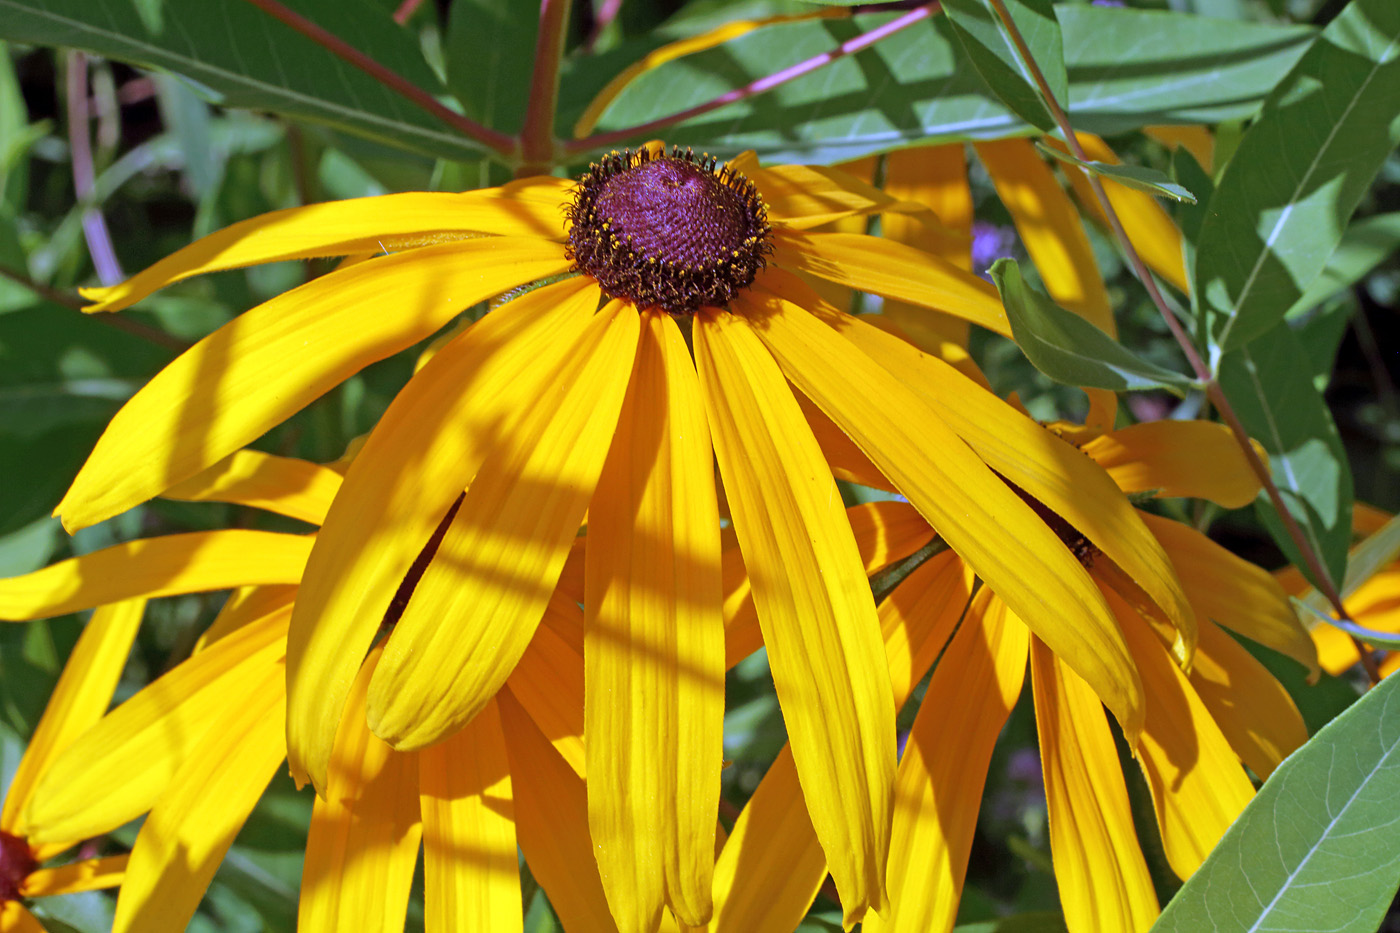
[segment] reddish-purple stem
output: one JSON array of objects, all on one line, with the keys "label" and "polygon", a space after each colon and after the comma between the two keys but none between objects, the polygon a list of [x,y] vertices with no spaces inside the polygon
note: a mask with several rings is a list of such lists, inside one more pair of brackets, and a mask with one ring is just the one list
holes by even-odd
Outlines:
[{"label": "reddish-purple stem", "polygon": [[516,175],[544,173],[553,166],[557,156],[554,132],[558,94],[558,80],[572,0],[541,0],[539,27],[525,121],[520,140],[522,162]]},{"label": "reddish-purple stem", "polygon": [[68,58],[66,89],[70,152],[75,191],[79,203],[84,205],[81,214],[82,225],[91,258],[99,279],[105,285],[115,285],[125,278],[115,252],[111,236],[101,212],[95,201],[96,193],[95,185],[96,175],[90,139],[87,81],[87,59],[81,52],[72,52]]},{"label": "reddish-purple stem", "polygon": [[584,44],[584,52],[591,52],[604,31],[618,15],[622,6],[623,0],[602,0],[595,5],[593,26],[587,39]]},{"label": "reddish-purple stem", "polygon": [[881,26],[848,40],[832,50],[813,57],[683,111],[639,125],[567,142],[564,147],[567,154],[580,153],[611,145],[676,124],[735,102],[756,96],[847,56],[860,51],[936,13],[940,8],[938,2],[929,2],[915,8]]},{"label": "reddish-purple stem", "polygon": [[414,14],[421,7],[423,0],[403,0],[393,15],[394,20],[401,25],[405,24]]}]

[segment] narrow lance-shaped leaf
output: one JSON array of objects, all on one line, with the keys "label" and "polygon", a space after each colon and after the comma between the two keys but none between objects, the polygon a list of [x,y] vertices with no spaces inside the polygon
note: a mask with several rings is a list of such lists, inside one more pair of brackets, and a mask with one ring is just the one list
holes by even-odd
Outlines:
[{"label": "narrow lance-shaped leaf", "polygon": [[1112,179],[1126,186],[1155,195],[1195,204],[1197,198],[1186,188],[1172,181],[1163,173],[1150,167],[1083,160],[1053,147],[1038,143],[1037,148],[1042,152],[1059,160],[1082,168],[1094,174]]},{"label": "narrow lance-shaped leaf", "polygon": [[1178,392],[1192,385],[1191,379],[1143,360],[1083,318],[1061,308],[1046,296],[1025,283],[1014,260],[1002,259],[989,270],[1002,295],[1015,340],[1032,363],[1045,374],[1064,384],[1121,391],[1163,388]]},{"label": "narrow lance-shaped leaf", "polygon": [[[453,159],[477,159],[486,152],[483,146],[445,126],[392,91],[243,0],[165,0],[159,3],[97,2],[90,0],[0,0],[0,38],[30,44],[67,46],[125,62],[172,71],[190,79],[224,105],[269,111],[332,126],[393,146]],[[420,53],[410,33],[398,28],[380,7],[360,0],[298,0],[295,9],[431,94],[443,91]]]},{"label": "narrow lance-shaped leaf", "polygon": [[1342,236],[1348,219],[1400,138],[1400,7],[1392,0],[1353,0],[1322,34],[1265,103],[1260,116],[1244,136],[1211,201],[1199,242],[1194,285],[1206,318],[1213,360],[1264,333],[1283,316],[1320,272]]},{"label": "narrow lance-shaped leaf", "polygon": [[[963,49],[974,66],[1003,104],[1015,114],[1041,130],[1052,131],[1057,124],[1043,97],[1031,68],[991,0],[944,0],[942,6]],[[1065,67],[1061,32],[1050,0],[1001,0],[1056,100],[1063,105],[1068,99],[1068,77]]]},{"label": "narrow lance-shaped leaf", "polygon": [[[1350,539],[1353,482],[1345,451],[1324,399],[1312,383],[1311,368],[1294,332],[1283,324],[1243,348],[1226,354],[1220,363],[1219,384],[1248,432],[1268,452],[1273,480],[1311,547],[1319,553],[1333,581],[1342,581]],[[1291,562],[1299,566],[1315,586],[1317,582],[1264,492],[1256,501],[1261,518]]]},{"label": "narrow lance-shaped leaf", "polygon": [[[1394,516],[1349,553],[1345,575],[1340,590],[1343,600],[1347,599],[1378,572],[1385,567],[1400,554],[1400,516]],[[1325,613],[1329,607],[1325,597],[1314,588],[1298,598],[1310,609],[1319,613]],[[1312,628],[1311,619],[1304,617],[1303,622]]]},{"label": "narrow lance-shaped leaf", "polygon": [[1277,769],[1200,868],[1168,905],[1152,933],[1211,930],[1328,930],[1337,933],[1369,933],[1376,929],[1392,900],[1400,874],[1400,836],[1394,832],[1395,801],[1400,792],[1400,677],[1385,681],[1333,721]]}]

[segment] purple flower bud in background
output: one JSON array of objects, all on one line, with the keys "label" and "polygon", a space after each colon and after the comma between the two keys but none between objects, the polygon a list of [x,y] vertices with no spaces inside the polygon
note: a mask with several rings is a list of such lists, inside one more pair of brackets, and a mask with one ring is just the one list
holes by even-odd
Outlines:
[{"label": "purple flower bud in background", "polygon": [[1014,228],[979,220],[973,222],[971,252],[973,270],[983,277],[990,280],[984,271],[997,259],[1011,257],[1016,240],[1016,234]]}]

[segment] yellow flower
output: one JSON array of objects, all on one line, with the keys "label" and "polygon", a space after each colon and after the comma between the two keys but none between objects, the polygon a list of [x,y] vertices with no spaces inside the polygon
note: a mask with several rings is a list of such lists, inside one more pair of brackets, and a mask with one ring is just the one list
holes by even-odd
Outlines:
[{"label": "yellow flower", "polygon": [[23,900],[111,887],[121,883],[127,862],[127,855],[87,858],[54,867],[40,866],[90,837],[114,829],[124,821],[101,822],[95,833],[54,832],[45,822],[33,820],[27,810],[38,784],[46,779],[55,761],[104,713],[119,679],[145,608],[144,598],[103,607],[94,614],[77,642],[5,794],[0,814],[0,930],[4,933],[43,933],[44,927],[24,906]]},{"label": "yellow flower", "polygon": [[[793,271],[950,313],[1005,334],[1006,320],[991,287],[964,270],[893,241],[810,229],[847,216],[913,208],[829,169],[757,167],[750,156],[721,167],[690,155],[649,150],[606,158],[579,185],[543,177],[465,194],[403,194],[294,209],[251,219],[191,245],[119,286],[90,291],[94,310],[117,310],[170,283],[204,272],[296,257],[389,255],[355,262],[248,311],[167,366],[117,414],[57,511],[70,527],[92,523],[160,493],[248,443],[360,368],[432,334],[469,305],[579,266],[583,274],[529,290],[450,339],[405,386],[355,457],[308,558],[288,637],[288,754],[294,774],[327,791],[332,753],[351,689],[387,609],[430,534],[448,517],[443,541],[386,643],[368,688],[367,717],[373,732],[401,751],[429,747],[470,723],[504,684],[536,631],[586,511],[589,517],[584,601],[590,825],[614,913],[624,928],[653,929],[666,904],[691,926],[709,918],[723,695],[718,512],[713,479],[716,460],[746,565],[803,793],[851,923],[883,901],[894,775],[894,713],[876,614],[850,527],[808,417],[841,430],[1022,618],[1091,684],[1132,736],[1142,725],[1142,689],[1125,642],[1093,580],[999,474],[1053,509],[1062,506],[1179,630],[1178,655],[1192,652],[1191,611],[1163,551],[1100,469],[943,363],[913,349],[823,305]],[[693,360],[677,318],[691,325]],[[805,414],[789,383],[811,401]]]},{"label": "yellow flower", "polygon": [[[1099,696],[1009,610],[991,585],[975,588],[973,571],[954,553],[943,550],[914,569],[878,607],[898,706],[938,659],[899,765],[890,870],[890,908],[866,920],[865,929],[951,930],[956,914],[991,750],[1022,689],[1029,657],[1048,808],[1051,849],[1065,918],[1071,931],[1146,930],[1158,914],[1158,904],[1133,827],[1123,775]],[[1145,684],[1146,722],[1134,752],[1148,783],[1169,863],[1183,879],[1193,871],[1254,793],[1241,761],[1262,778],[1307,737],[1304,725],[1286,690],[1219,625],[1283,652],[1315,670],[1316,658],[1282,591],[1267,573],[1236,557],[1187,526],[1144,513],[1143,517],[1180,572],[1200,639],[1188,674],[1172,661],[1169,648],[1178,635],[1117,593],[1122,574],[1093,547],[1077,546],[1110,604]],[[811,902],[825,870],[809,824],[778,796],[793,779],[781,756],[742,813],[717,867],[716,913],[755,927],[766,918],[777,928],[795,923]],[[1080,438],[1084,449],[1128,491],[1209,498],[1234,508],[1251,501],[1258,487],[1225,427],[1203,422],[1158,422],[1101,434],[1078,426],[1051,426]],[[885,501],[878,522],[854,522],[863,552],[893,547],[892,563],[933,535],[907,504]],[[777,885],[773,874],[734,875],[734,863],[761,864],[782,861],[782,896],[761,900],[762,884]],[[731,641],[752,641],[739,631],[752,626],[751,609],[730,608]],[[839,449],[850,471],[878,480]],[[1072,539],[1079,533],[1054,516],[1047,518]]]}]

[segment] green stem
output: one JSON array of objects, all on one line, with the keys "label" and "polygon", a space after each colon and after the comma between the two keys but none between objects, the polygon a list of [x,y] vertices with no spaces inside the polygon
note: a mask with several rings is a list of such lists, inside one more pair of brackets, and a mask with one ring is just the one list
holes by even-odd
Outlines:
[{"label": "green stem", "polygon": [[573,0],[541,0],[539,29],[525,121],[520,140],[522,163],[517,170],[517,176],[547,173],[559,159],[554,131],[558,96],[559,72]]}]

